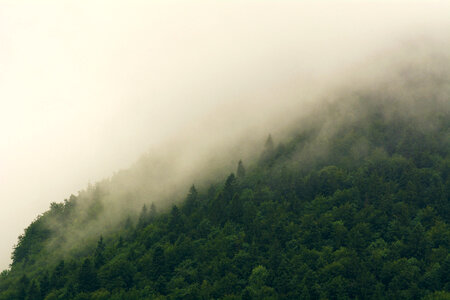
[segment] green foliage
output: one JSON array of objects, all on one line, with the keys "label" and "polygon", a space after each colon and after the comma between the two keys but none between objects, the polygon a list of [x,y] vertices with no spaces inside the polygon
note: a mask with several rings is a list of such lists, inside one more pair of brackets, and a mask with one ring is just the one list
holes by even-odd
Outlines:
[{"label": "green foliage", "polygon": [[89,258],[85,258],[83,262],[79,271],[78,278],[79,290],[82,292],[91,292],[97,289],[98,283],[96,271],[90,259]]},{"label": "green foliage", "polygon": [[183,213],[188,216],[190,216],[198,206],[198,193],[194,185],[192,185],[186,198],[183,207]]},{"label": "green foliage", "polygon": [[239,161],[236,173],[238,178],[243,178],[245,176],[246,172],[245,168],[243,164],[242,160],[239,160]]},{"label": "green foliage", "polygon": [[[58,243],[52,237],[72,238],[73,228],[96,220],[107,202],[100,185],[61,204],[52,204],[49,211],[35,220],[25,231],[14,250],[11,269],[0,273],[0,299],[357,299],[450,299],[450,234],[449,217],[450,179],[449,116],[439,112],[440,117],[427,120],[432,126],[416,126],[415,119],[401,114],[393,108],[395,117],[385,118],[380,112],[383,103],[375,105],[361,100],[366,106],[363,120],[341,124],[333,135],[321,136],[320,124],[308,128],[293,137],[291,141],[276,147],[270,135],[259,159],[246,170],[240,160],[236,175],[230,174],[224,182],[214,181],[209,190],[198,189],[192,185],[185,199],[168,210],[156,211],[155,205],[145,206],[136,217],[125,215],[120,226],[88,241],[80,241],[74,249],[54,258],[48,249],[57,249]],[[72,213],[82,205],[84,214]]]}]

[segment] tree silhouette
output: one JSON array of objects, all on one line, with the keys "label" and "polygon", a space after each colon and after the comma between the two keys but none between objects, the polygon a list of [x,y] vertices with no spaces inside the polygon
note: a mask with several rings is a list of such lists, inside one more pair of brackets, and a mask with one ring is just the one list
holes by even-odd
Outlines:
[{"label": "tree silhouette", "polygon": [[239,160],[238,164],[237,171],[236,173],[238,178],[243,178],[245,175],[246,171],[242,162],[242,160]]}]

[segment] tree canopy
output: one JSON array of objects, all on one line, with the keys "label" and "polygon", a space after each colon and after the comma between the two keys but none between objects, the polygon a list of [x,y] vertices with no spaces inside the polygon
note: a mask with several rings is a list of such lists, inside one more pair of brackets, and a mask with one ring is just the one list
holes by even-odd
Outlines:
[{"label": "tree canopy", "polygon": [[[86,215],[74,217],[73,211],[82,203],[82,196],[74,196],[63,204],[52,204],[50,211],[37,218],[20,237],[12,255],[12,268],[0,274],[0,299],[299,299],[450,299],[450,149],[449,145],[450,121],[448,110],[438,109],[426,117],[402,113],[403,106],[396,108],[387,102],[372,104],[361,98],[364,118],[346,120],[328,127],[336,131],[332,134],[323,129],[324,119],[314,116],[317,122],[298,130],[276,147],[271,135],[253,162],[246,163],[246,170],[240,160],[235,177],[232,173],[226,178],[211,178],[211,188],[198,188],[192,185],[185,196],[168,209],[160,209],[148,202],[137,216],[124,215],[120,226],[99,236],[84,240],[58,256],[58,245],[63,245],[61,240],[52,240],[52,236],[71,238],[73,225],[95,219],[107,203],[101,189],[83,205],[88,208]],[[390,112],[388,117],[379,113],[388,108]],[[45,249],[56,249],[52,254]]]}]

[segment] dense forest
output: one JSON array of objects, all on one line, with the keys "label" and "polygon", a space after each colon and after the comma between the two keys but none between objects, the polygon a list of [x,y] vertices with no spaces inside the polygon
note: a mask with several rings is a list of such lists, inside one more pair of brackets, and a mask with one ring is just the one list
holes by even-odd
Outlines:
[{"label": "dense forest", "polygon": [[[13,251],[11,267],[0,274],[0,299],[263,299],[450,299],[450,128],[449,99],[415,99],[406,101],[368,93],[353,96],[351,100],[334,102],[290,131],[289,137],[276,143],[277,136],[269,136],[253,161],[240,161],[235,171],[224,178],[210,178],[207,188],[192,185],[184,199],[175,199],[169,208],[147,203],[136,213],[125,211],[119,222],[100,234],[71,237],[100,216],[108,206],[108,189],[100,182],[61,203],[53,203],[48,211],[34,220],[19,239]],[[83,206],[83,213],[76,212]]]}]

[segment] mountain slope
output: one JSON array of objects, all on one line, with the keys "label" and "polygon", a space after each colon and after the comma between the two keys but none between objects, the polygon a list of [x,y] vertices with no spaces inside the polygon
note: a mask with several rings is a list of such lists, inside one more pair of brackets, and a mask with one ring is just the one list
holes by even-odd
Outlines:
[{"label": "mountain slope", "polygon": [[[25,231],[14,250],[12,267],[0,275],[0,299],[450,299],[450,293],[450,219],[450,119],[448,93],[442,93],[445,97],[413,98],[403,99],[366,92],[332,103],[322,110],[299,123],[299,128],[291,130],[290,138],[276,146],[270,136],[255,162],[240,164],[235,175],[231,174],[226,179],[212,178],[209,188],[191,188],[185,198],[169,208],[155,206],[149,201],[140,212],[125,211],[118,222],[110,224],[104,220],[118,217],[109,210],[113,181],[98,184],[60,204],[52,204],[51,209],[33,222]],[[89,223],[103,225],[90,235],[82,231]]]}]

